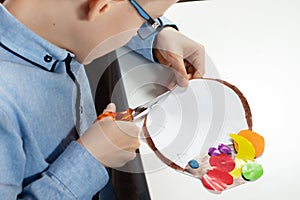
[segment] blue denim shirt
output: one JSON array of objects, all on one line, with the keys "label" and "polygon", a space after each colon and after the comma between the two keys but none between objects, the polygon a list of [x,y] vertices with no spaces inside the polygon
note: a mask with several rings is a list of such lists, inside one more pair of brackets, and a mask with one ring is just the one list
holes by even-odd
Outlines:
[{"label": "blue denim shirt", "polygon": [[[109,178],[106,170],[88,151],[75,141],[94,121],[96,114],[88,80],[85,73],[83,65],[76,61],[73,54],[50,43],[29,30],[19,22],[0,4],[0,142],[0,199],[78,199],[82,200],[91,199],[93,195],[104,187]],[[141,42],[137,37],[128,43],[128,47],[148,47],[136,50],[152,61],[152,47],[153,37]]]}]

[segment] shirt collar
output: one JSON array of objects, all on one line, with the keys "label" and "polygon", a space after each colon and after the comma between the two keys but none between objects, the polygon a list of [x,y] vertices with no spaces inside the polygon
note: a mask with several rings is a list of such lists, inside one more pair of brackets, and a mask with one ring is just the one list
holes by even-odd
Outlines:
[{"label": "shirt collar", "polygon": [[58,60],[62,61],[66,59],[69,53],[73,57],[75,56],[66,50],[58,47],[52,44],[39,36],[26,27],[7,11],[5,7],[0,3],[0,44],[13,53],[19,55],[24,58],[45,68],[50,71],[52,67]]}]

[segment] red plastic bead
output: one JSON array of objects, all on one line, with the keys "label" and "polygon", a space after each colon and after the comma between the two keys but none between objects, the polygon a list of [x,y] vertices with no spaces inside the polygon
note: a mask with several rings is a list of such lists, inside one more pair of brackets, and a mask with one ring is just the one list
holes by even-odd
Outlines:
[{"label": "red plastic bead", "polygon": [[232,157],[225,154],[221,154],[216,156],[211,156],[209,160],[210,165],[214,168],[216,168],[220,170],[221,171],[228,172],[232,171],[235,167],[235,162],[233,158]]},{"label": "red plastic bead", "polygon": [[232,176],[226,172],[222,171],[218,169],[214,169],[209,171],[202,177],[202,182],[205,187],[210,190],[216,191],[220,191],[220,192],[224,190],[229,186],[227,185],[231,185],[233,182],[234,181]]}]

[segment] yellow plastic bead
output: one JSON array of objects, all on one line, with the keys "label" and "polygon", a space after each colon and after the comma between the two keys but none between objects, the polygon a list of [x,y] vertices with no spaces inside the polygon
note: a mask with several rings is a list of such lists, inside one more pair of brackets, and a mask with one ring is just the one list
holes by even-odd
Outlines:
[{"label": "yellow plastic bead", "polygon": [[229,173],[232,177],[233,175],[233,178],[238,178],[242,176],[242,167],[247,163],[243,160],[238,158],[235,158],[235,164],[236,164],[234,169]]},{"label": "yellow plastic bead", "polygon": [[251,161],[253,161],[255,157],[255,150],[251,142],[245,138],[241,136],[234,134],[230,134],[230,136],[238,145],[238,151],[236,157],[236,158],[241,159],[246,162],[250,160]]}]

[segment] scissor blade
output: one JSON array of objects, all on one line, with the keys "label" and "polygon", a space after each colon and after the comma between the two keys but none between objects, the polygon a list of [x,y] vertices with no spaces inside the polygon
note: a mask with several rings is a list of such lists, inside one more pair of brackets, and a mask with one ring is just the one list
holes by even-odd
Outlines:
[{"label": "scissor blade", "polygon": [[144,103],[146,104],[140,105],[143,107],[151,108],[152,106],[156,104],[162,99],[167,96],[170,92],[171,91],[168,91],[156,97],[148,102]]},{"label": "scissor blade", "polygon": [[168,91],[162,94],[147,102],[139,106],[132,110],[134,111],[133,115],[134,119],[141,117],[148,113],[149,109],[151,109],[152,106],[156,104],[162,99],[168,95],[171,91],[172,90]]}]

